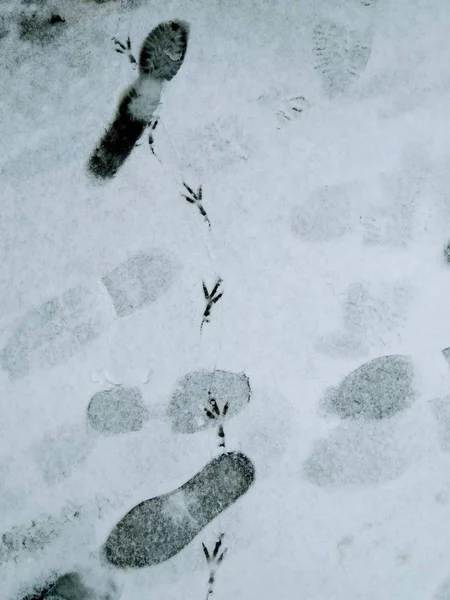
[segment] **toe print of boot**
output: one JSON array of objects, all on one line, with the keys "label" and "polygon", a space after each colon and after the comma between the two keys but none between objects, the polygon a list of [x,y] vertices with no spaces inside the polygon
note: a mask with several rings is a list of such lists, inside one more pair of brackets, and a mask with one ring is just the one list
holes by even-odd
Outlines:
[{"label": "toe print of boot", "polygon": [[414,402],[416,395],[414,385],[414,368],[410,357],[401,355],[390,355],[376,358],[362,365],[349,374],[335,387],[329,388],[323,400],[324,408],[344,419],[351,418],[360,418],[368,420],[379,420],[389,418],[400,411],[405,410]]}]

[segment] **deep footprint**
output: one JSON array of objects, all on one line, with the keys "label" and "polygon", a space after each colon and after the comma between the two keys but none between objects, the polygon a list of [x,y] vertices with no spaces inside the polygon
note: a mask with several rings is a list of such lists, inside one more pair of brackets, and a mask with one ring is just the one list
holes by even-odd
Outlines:
[{"label": "deep footprint", "polygon": [[235,373],[218,370],[214,371],[197,371],[186,374],[178,384],[177,389],[171,399],[168,410],[168,414],[171,421],[173,430],[179,433],[194,433],[203,430],[215,424],[206,417],[204,409],[208,407],[209,393],[217,402],[221,409],[228,402],[228,418],[238,413],[246,406],[250,399],[251,391],[248,377],[243,373]]},{"label": "deep footprint", "polygon": [[45,600],[49,597],[48,594],[51,588],[51,586],[28,594],[20,600]]},{"label": "deep footprint", "polygon": [[73,572],[61,576],[49,589],[44,591],[40,596],[32,596],[30,600],[118,600],[120,596],[119,591],[112,581],[102,581],[101,577],[97,582],[87,581],[84,577],[77,573]]},{"label": "deep footprint", "polygon": [[117,434],[138,431],[142,428],[144,423],[149,417],[149,413],[143,402],[141,389],[119,385],[111,389],[102,391],[97,393],[92,397],[87,409],[87,417],[90,424],[95,430],[105,434]]},{"label": "deep footprint", "polygon": [[88,162],[88,171],[98,179],[107,180],[113,178],[130,155],[158,107],[160,100],[163,81],[170,81],[178,72],[184,60],[187,48],[189,33],[189,25],[183,21],[169,21],[160,24],[149,33],[142,46],[139,59],[139,76],[122,97],[113,121],[106,131],[95,149]]},{"label": "deep footprint", "polygon": [[255,469],[249,458],[238,452],[223,453],[209,463],[198,473],[179,488],[167,494],[152,498],[139,504],[123,517],[112,531],[103,548],[103,553],[108,562],[119,568],[137,568],[159,564],[173,557],[192,541],[204,527],[247,492],[255,478]]},{"label": "deep footprint", "polygon": [[24,41],[42,45],[47,45],[57,40],[63,33],[67,25],[63,17],[55,12],[53,12],[47,7],[40,6],[38,10],[32,8],[22,11],[18,20],[18,28],[19,38]]},{"label": "deep footprint", "polygon": [[414,372],[411,357],[402,355],[392,355],[376,358],[364,364],[349,374],[338,386],[329,388],[323,400],[323,408],[327,411],[336,414],[343,419],[350,418],[379,419],[389,418],[399,412],[408,408],[415,401]]},{"label": "deep footprint", "polygon": [[156,79],[170,81],[178,72],[184,60],[187,49],[190,27],[188,23],[184,21],[179,20],[175,21],[169,21],[161,23],[149,33],[144,41],[140,52],[139,61],[139,68],[141,75],[149,75]]},{"label": "deep footprint", "polygon": [[[131,86],[124,95],[120,102],[114,119],[104,134],[88,161],[88,171],[97,178],[105,180],[113,178],[130,155],[147,126],[146,120],[138,118],[133,114],[132,108],[137,101],[142,101],[142,96],[139,92],[137,86]],[[147,102],[156,111],[160,97],[160,85],[154,83],[151,100]]]},{"label": "deep footprint", "polygon": [[42,551],[67,532],[70,527],[76,527],[81,513],[75,508],[68,507],[60,514],[56,516],[50,515],[42,516],[28,524],[15,526],[3,533],[0,538],[0,564],[12,560],[16,560],[30,554]]}]

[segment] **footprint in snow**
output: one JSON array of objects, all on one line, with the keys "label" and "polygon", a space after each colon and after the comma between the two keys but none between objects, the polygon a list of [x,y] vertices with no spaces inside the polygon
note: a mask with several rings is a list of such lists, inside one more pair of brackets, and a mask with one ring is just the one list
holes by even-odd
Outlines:
[{"label": "footprint in snow", "polygon": [[255,479],[255,471],[251,460],[240,452],[230,452],[222,454],[210,462],[199,472],[177,489],[165,494],[142,502],[134,507],[119,521],[111,532],[102,549],[102,554],[109,563],[121,569],[147,567],[161,563],[176,555],[196,537],[201,530],[248,491]]},{"label": "footprint in snow", "polygon": [[[19,379],[28,375],[32,370],[55,366],[66,362],[74,355],[81,352],[110,327],[111,319],[104,291],[94,284],[90,286],[76,286],[29,309],[16,323],[8,340],[0,352],[0,364],[12,379]],[[102,278],[102,282],[119,318],[133,315],[136,311],[146,308],[161,297],[172,285],[177,269],[172,260],[160,253],[151,253],[140,252],[121,263]]]}]

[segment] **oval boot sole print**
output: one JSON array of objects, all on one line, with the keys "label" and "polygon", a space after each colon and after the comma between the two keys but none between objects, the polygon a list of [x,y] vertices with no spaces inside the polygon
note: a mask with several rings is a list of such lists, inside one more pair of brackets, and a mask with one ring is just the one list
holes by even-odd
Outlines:
[{"label": "oval boot sole print", "polygon": [[137,505],[122,518],[110,534],[102,550],[104,556],[109,563],[122,569],[146,567],[164,562],[174,556],[190,543],[205,526],[248,491],[255,478],[255,469],[250,459],[240,452],[230,452],[222,454],[210,462],[197,474],[177,489],[167,494],[152,498]]}]

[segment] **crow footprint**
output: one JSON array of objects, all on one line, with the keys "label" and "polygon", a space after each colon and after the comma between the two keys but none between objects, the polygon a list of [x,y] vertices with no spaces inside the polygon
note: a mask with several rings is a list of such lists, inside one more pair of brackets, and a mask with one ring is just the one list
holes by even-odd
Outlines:
[{"label": "crow footprint", "polygon": [[[188,373],[179,381],[177,387],[170,400],[167,412],[173,431],[179,433],[192,434],[217,424],[218,419],[223,423],[223,419],[232,417],[240,412],[250,401],[251,391],[249,379],[244,373],[236,373],[219,370],[210,371],[201,370]],[[207,411],[216,416],[209,417]],[[213,408],[215,403],[218,409]]]}]

